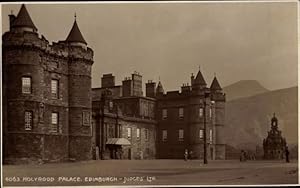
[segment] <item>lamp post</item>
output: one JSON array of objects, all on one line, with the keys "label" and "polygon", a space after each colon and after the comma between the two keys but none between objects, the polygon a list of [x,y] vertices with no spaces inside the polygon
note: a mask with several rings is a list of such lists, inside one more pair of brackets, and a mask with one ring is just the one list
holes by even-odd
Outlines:
[{"label": "lamp post", "polygon": [[104,141],[105,143],[104,132],[104,114],[105,98],[105,93],[102,93],[101,97],[100,108],[100,114],[101,122],[100,127],[101,125],[100,129],[101,127],[101,135],[100,133],[101,137],[101,157],[102,161],[104,158],[104,154],[105,146]]},{"label": "lamp post", "polygon": [[203,112],[204,118],[204,136],[203,134],[204,138],[204,155],[203,160],[204,164],[205,164],[209,163],[207,161],[207,143],[206,134],[207,130],[206,123],[206,100],[209,96],[211,94],[207,91],[205,91],[204,96],[204,114]]}]

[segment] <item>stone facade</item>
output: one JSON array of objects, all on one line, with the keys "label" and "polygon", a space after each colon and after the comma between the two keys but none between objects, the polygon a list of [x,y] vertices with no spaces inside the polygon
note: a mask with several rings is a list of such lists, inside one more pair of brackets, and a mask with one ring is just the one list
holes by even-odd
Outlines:
[{"label": "stone facade", "polygon": [[183,85],[180,91],[170,91],[165,94],[162,84],[148,81],[144,97],[142,89],[142,75],[136,72],[122,81],[122,85],[115,85],[115,77],[111,74],[102,75],[102,88],[91,88],[91,70],[93,62],[93,50],[89,48],[80,31],[75,18],[73,26],[66,40],[57,42],[49,43],[44,36],[39,35],[24,5],[23,4],[18,15],[9,15],[10,29],[3,36],[3,149],[4,163],[31,162],[52,162],[72,160],[107,159],[132,159],[183,158],[184,150],[193,151],[193,158],[203,158],[204,139],[206,135],[208,159],[225,159],[225,144],[223,135],[225,110],[225,96],[215,76],[210,88],[206,88],[206,83],[200,71],[196,77],[191,76],[191,85]]},{"label": "stone facade", "polygon": [[[68,41],[61,41],[51,44],[46,40],[44,36],[40,37],[24,5],[22,5],[18,16],[10,15],[10,30],[3,35],[3,42],[2,47],[3,51],[3,112],[4,110],[3,119],[4,149],[4,162],[31,161],[49,162],[54,161],[63,161],[71,159],[82,160],[91,159],[91,141],[92,135],[90,127],[91,121],[91,67],[93,63],[93,50]],[[83,112],[87,112],[90,120],[86,125],[83,125]],[[28,78],[29,90],[24,92],[24,78]],[[76,19],[73,28],[77,26]]]},{"label": "stone facade", "polygon": [[[134,73],[132,78],[127,78],[122,82],[123,86],[115,86],[114,77],[110,73],[111,79],[110,81],[107,75],[103,75],[102,81],[105,80],[102,84],[102,88],[93,88],[93,142],[96,150],[98,150],[102,159],[120,158],[125,159],[152,159],[156,158],[156,131],[155,108],[155,99],[142,96],[142,81],[141,83],[142,76]],[[130,142],[130,146],[114,145],[106,144],[110,138],[125,138]],[[122,157],[117,157],[115,153],[118,149],[122,149]],[[125,97],[121,91],[125,92]]]},{"label": "stone facade", "polygon": [[[184,150],[192,151],[191,158],[203,158],[204,154],[204,138],[206,135],[207,152],[208,159],[225,159],[225,143],[223,140],[222,130],[224,127],[225,103],[225,96],[215,76],[210,88],[206,88],[206,83],[199,69],[199,71],[196,78],[191,77],[191,87],[188,84],[182,85],[181,92],[177,91],[170,91],[165,94],[162,92],[157,94],[157,119],[158,123],[157,127],[158,145],[157,143],[158,158],[170,158],[179,159],[184,158]],[[206,123],[206,134],[204,133]]]},{"label": "stone facade", "polygon": [[[225,159],[226,153],[225,144],[222,133],[224,128],[225,106],[225,96],[215,76],[211,88],[207,88],[203,77],[200,71],[195,79],[192,75],[192,86],[184,85],[181,92],[177,91],[170,91],[165,94],[160,81],[156,88],[156,83],[152,81],[146,82],[146,97],[142,96],[141,75],[136,76],[134,72],[131,77],[126,77],[120,86],[116,86],[114,81],[115,77],[111,74],[106,74],[102,76],[102,88],[93,88],[93,127],[95,132],[94,139],[95,146],[101,155],[113,149],[105,143],[111,138],[125,138],[129,140],[131,144],[124,149],[122,158],[130,159],[151,158],[172,158],[177,159],[182,158],[185,150],[193,151],[193,158],[203,158],[204,138],[204,118],[206,123],[207,147],[207,155],[209,159]],[[147,130],[147,141],[143,135],[143,130]],[[137,129],[140,129],[140,138],[136,138],[137,133]],[[134,87],[134,82],[139,82],[138,87]],[[167,139],[164,138],[163,132],[167,132]],[[201,130],[202,137],[198,138]],[[127,154],[129,150],[132,154]],[[138,81],[134,80],[138,77]],[[112,127],[110,131],[108,127]],[[111,158],[115,158],[111,154]],[[200,108],[202,110],[200,115]],[[101,158],[108,158],[103,156]]]}]

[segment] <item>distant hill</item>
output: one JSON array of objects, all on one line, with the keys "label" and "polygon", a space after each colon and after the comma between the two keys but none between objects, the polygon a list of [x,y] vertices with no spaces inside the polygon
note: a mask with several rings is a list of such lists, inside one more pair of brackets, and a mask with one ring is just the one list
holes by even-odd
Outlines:
[{"label": "distant hill", "polygon": [[269,90],[263,87],[258,81],[254,80],[242,80],[237,82],[223,88],[223,90],[226,94],[226,100],[228,101],[239,98],[247,97],[255,95],[262,93],[268,92]]},{"label": "distant hill", "polygon": [[[270,130],[270,120],[274,112],[275,112],[279,122],[279,129],[281,130],[289,145],[298,144],[298,87],[293,87],[284,89],[266,92],[264,93],[249,97],[233,100],[226,102],[226,117],[225,123],[226,127],[225,132],[227,144],[236,148],[245,149],[254,149],[256,145],[262,146],[262,141],[267,135],[267,131]],[[259,90],[263,92],[263,89]]]}]

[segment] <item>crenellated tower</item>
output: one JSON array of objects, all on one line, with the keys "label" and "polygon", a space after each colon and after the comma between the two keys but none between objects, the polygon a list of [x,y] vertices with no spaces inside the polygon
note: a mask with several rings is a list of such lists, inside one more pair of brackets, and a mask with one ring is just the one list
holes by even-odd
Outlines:
[{"label": "crenellated tower", "polygon": [[214,76],[214,78],[210,87],[210,91],[211,109],[210,108],[212,115],[211,124],[212,122],[213,135],[215,146],[215,158],[218,159],[225,159],[225,151],[226,143],[225,141],[226,135],[224,135],[225,121],[225,103],[226,99],[222,89],[218,81],[216,76]]},{"label": "crenellated tower", "polygon": [[208,117],[208,112],[210,101],[208,97],[209,91],[205,80],[200,69],[197,74],[195,78],[192,74],[191,79],[191,90],[189,100],[189,124],[190,144],[188,149],[193,151],[196,158],[203,158],[204,154],[204,132],[205,130],[204,125],[204,121],[206,124],[206,130],[207,149],[208,147],[208,137],[210,124],[210,120]]},{"label": "crenellated tower", "polygon": [[[91,110],[92,106],[91,95],[91,70],[93,62],[93,53],[92,49],[88,48],[86,42],[81,33],[76,20],[76,14],[75,19],[71,30],[65,42],[67,46],[68,52],[68,81],[69,103],[69,152],[70,158],[81,159],[91,158],[91,136],[92,134],[90,126],[91,126]],[[86,147],[77,147],[81,145]]]},{"label": "crenellated tower", "polygon": [[65,41],[54,42],[51,44],[43,35],[39,36],[38,31],[31,18],[24,4],[17,15],[9,15],[10,26],[8,31],[2,36],[3,68],[3,108],[4,162],[8,163],[36,161],[41,162],[64,161],[71,159],[80,160],[91,159],[91,154],[91,67],[93,63],[93,51],[88,47],[79,30],[76,20],[69,35]]}]

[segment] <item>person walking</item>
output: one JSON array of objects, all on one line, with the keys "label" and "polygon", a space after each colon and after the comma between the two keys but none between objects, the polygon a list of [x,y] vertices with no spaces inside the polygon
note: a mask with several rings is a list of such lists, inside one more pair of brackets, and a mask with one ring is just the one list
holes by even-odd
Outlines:
[{"label": "person walking", "polygon": [[189,150],[185,149],[184,156],[184,160],[187,161],[188,159],[188,151]]},{"label": "person walking", "polygon": [[286,158],[286,162],[289,163],[289,153],[288,146],[286,146],[285,152]]},{"label": "person walking", "polygon": [[240,158],[240,162],[243,162],[245,159],[244,151],[242,150],[241,149]]}]

